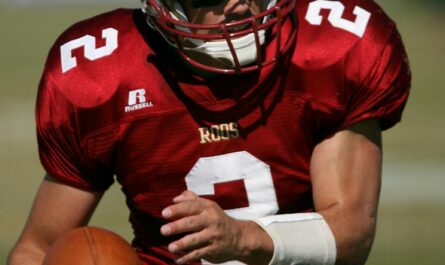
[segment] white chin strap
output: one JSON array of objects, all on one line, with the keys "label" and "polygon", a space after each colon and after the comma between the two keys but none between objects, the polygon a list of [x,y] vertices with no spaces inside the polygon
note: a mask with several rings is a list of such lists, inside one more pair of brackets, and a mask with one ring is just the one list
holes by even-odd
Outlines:
[{"label": "white chin strap", "polygon": [[[213,41],[206,41],[195,39],[187,39],[187,41],[191,42],[194,47],[184,47],[185,50],[206,54],[208,56],[221,62],[229,67],[235,67],[235,61],[233,57],[229,46],[227,40]],[[235,39],[230,39],[235,50],[238,61],[241,67],[256,62],[258,52],[254,33],[249,34]],[[168,0],[168,2],[172,11],[172,17],[184,21],[189,21],[180,3],[174,0]],[[258,33],[260,46],[265,43],[265,30],[259,30]],[[268,10],[276,4],[277,0],[264,0]],[[182,28],[177,27],[181,30],[190,32],[190,29],[181,27]],[[267,21],[268,18],[264,18],[263,23]]]},{"label": "white chin strap", "polygon": [[[200,44],[196,47],[190,48],[185,47],[184,49],[205,54],[225,64],[229,67],[235,67],[235,62],[231,52],[228,44],[226,40],[207,42],[200,40],[190,40],[195,44]],[[245,36],[231,40],[240,66],[244,66],[252,63],[256,61],[258,53],[254,33],[251,33]],[[259,38],[259,42],[262,46],[265,40],[265,31],[263,30],[258,31]]]}]

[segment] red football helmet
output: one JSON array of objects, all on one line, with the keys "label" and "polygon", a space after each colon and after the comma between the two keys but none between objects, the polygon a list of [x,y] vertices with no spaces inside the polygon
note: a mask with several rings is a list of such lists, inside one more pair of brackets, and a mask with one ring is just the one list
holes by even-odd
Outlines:
[{"label": "red football helmet", "polygon": [[[258,70],[266,66],[277,62],[279,58],[291,48],[296,39],[297,23],[295,5],[297,0],[264,0],[267,8],[258,14],[238,21],[216,24],[200,24],[190,23],[179,0],[142,0],[142,9],[146,15],[149,26],[158,31],[170,45],[178,48],[180,55],[193,66],[208,71],[219,73],[243,73]],[[272,56],[264,56],[261,46],[275,41],[275,48]],[[283,33],[282,27],[286,23],[290,25],[290,29]],[[201,30],[210,33],[197,33]]]}]

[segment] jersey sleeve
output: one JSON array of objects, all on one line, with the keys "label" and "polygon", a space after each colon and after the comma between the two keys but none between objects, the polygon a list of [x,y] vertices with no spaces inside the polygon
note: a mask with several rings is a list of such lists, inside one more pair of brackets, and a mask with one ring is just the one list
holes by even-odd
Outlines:
[{"label": "jersey sleeve", "polygon": [[99,191],[107,189],[113,182],[113,173],[108,166],[101,164],[90,157],[78,129],[78,117],[76,107],[67,100],[59,90],[55,82],[49,73],[45,73],[40,83],[36,107],[36,123],[39,155],[42,164],[48,175],[68,184],[75,187],[86,190]]},{"label": "jersey sleeve", "polygon": [[[360,121],[370,119],[378,119],[382,130],[388,129],[401,120],[402,112],[407,100],[411,84],[411,74],[407,56],[400,35],[395,26],[384,43],[383,48],[378,50],[364,46],[358,48],[349,55],[349,66],[347,80],[349,82],[347,103],[341,127],[345,128]],[[361,69],[365,69],[364,64],[370,64],[369,71],[360,74]]]}]

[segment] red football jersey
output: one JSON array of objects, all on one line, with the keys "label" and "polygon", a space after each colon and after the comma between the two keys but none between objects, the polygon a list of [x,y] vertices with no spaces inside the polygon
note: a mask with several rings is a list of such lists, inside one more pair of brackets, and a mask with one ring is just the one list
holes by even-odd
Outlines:
[{"label": "red football jersey", "polygon": [[[313,211],[309,163],[313,149],[320,141],[336,132],[362,120],[378,118],[384,130],[399,122],[410,86],[410,73],[404,48],[395,25],[373,1],[365,0],[337,1],[316,1],[300,0],[297,5],[298,35],[294,49],[274,67],[266,67],[259,72],[242,75],[220,76],[204,79],[188,73],[186,67],[161,37],[147,26],[141,11],[120,9],[77,23],[62,34],[51,49],[39,88],[36,112],[40,158],[48,174],[75,187],[88,190],[105,190],[112,184],[115,176],[126,196],[131,213],[130,219],[135,232],[134,244],[145,264],[173,264],[172,255],[167,252],[167,244],[178,237],[161,237],[159,229],[165,222],[160,211],[171,204],[172,199],[187,189],[215,201],[232,217],[248,219],[267,215]],[[265,51],[274,50],[273,43]]]}]

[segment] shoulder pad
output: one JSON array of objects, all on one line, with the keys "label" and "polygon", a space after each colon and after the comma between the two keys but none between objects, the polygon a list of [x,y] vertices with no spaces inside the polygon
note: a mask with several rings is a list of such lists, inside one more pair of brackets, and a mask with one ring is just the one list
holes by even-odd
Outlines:
[{"label": "shoulder pad", "polygon": [[94,107],[108,100],[116,91],[119,85],[119,78],[123,60],[122,50],[124,45],[126,44],[125,40],[135,30],[133,25],[132,10],[119,9],[76,23],[65,31],[57,40],[51,49],[48,58],[43,75],[49,75],[57,88],[73,105],[85,108]]},{"label": "shoulder pad", "polygon": [[307,67],[326,67],[342,60],[352,48],[360,43],[360,45],[368,45],[369,47],[382,49],[388,37],[396,26],[393,22],[374,1],[367,0],[337,1],[318,0],[314,1],[303,0],[299,2],[297,9],[299,20],[299,31],[297,43],[301,50],[295,54],[295,59]]}]

